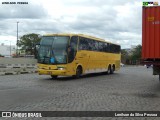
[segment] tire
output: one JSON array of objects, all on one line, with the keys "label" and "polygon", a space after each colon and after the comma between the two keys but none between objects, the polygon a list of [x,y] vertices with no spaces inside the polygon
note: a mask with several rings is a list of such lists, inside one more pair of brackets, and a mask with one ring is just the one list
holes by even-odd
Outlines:
[{"label": "tire", "polygon": [[115,70],[115,66],[112,66],[111,70],[111,74],[113,74]]},{"label": "tire", "polygon": [[109,74],[113,74],[114,72],[114,68],[112,67],[110,66],[112,65],[109,65],[107,73]]},{"label": "tire", "polygon": [[107,74],[110,74],[111,72],[111,66],[109,65],[108,67]]},{"label": "tire", "polygon": [[52,79],[57,79],[58,76],[56,75],[51,75]]},{"label": "tire", "polygon": [[77,79],[80,78],[81,74],[82,76],[82,67],[78,66],[80,67],[77,67],[76,71],[76,75],[72,76]]},{"label": "tire", "polygon": [[114,70],[113,72],[113,66],[111,67],[110,65],[110,74],[113,74]]}]

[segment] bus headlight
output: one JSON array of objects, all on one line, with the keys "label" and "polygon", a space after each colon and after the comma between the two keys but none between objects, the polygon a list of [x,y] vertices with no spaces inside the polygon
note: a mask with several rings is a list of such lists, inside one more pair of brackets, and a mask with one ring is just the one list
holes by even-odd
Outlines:
[{"label": "bus headlight", "polygon": [[65,68],[61,67],[59,67],[58,70],[65,70]]}]

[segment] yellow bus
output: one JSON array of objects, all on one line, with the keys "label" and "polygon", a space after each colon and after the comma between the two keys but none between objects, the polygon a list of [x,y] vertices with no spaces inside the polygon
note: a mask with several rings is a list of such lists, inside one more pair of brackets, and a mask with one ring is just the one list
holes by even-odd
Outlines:
[{"label": "yellow bus", "polygon": [[50,75],[53,79],[57,78],[57,76],[73,76],[77,78],[79,78],[81,75],[89,73],[104,72],[111,74],[116,70],[120,69],[120,62],[121,56],[120,49],[120,45],[114,44],[110,42],[105,41],[105,40],[90,36],[81,34],[49,34],[42,36],[42,38],[40,44],[38,55],[38,71],[39,75]]}]

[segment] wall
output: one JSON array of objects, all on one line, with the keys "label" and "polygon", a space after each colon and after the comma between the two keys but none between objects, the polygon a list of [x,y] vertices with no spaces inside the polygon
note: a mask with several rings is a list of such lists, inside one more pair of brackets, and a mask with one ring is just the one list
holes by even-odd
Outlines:
[{"label": "wall", "polygon": [[4,67],[18,68],[25,67],[29,68],[30,67],[34,67],[35,68],[37,64],[37,59],[29,58],[6,58],[0,57],[0,67],[3,68],[3,67],[6,68]]}]

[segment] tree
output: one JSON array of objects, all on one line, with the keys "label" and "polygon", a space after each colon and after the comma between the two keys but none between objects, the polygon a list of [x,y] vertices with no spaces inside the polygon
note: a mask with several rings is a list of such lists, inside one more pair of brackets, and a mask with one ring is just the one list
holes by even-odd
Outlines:
[{"label": "tree", "polygon": [[142,46],[141,45],[137,45],[132,52],[131,59],[133,63],[134,61],[134,64],[138,64],[139,61],[140,63],[141,55]]},{"label": "tree", "polygon": [[121,61],[122,63],[126,63],[126,59],[128,58],[128,54],[126,50],[124,49],[122,49],[121,52]]},{"label": "tree", "polygon": [[121,50],[121,62],[128,64],[139,64],[138,61],[139,63],[141,58],[141,54],[142,46],[141,45],[137,45],[136,47],[132,49],[128,52],[124,49]]},{"label": "tree", "polygon": [[137,60],[141,59],[141,54],[142,46],[141,45],[137,45],[133,51],[133,53],[131,57],[133,60]]},{"label": "tree", "polygon": [[20,36],[20,40],[18,42],[18,46],[22,48],[24,50],[25,50],[26,53],[32,55],[36,55],[35,46],[36,44],[40,42],[41,39],[38,34],[32,33],[31,34],[27,34],[22,36],[21,38]]}]

